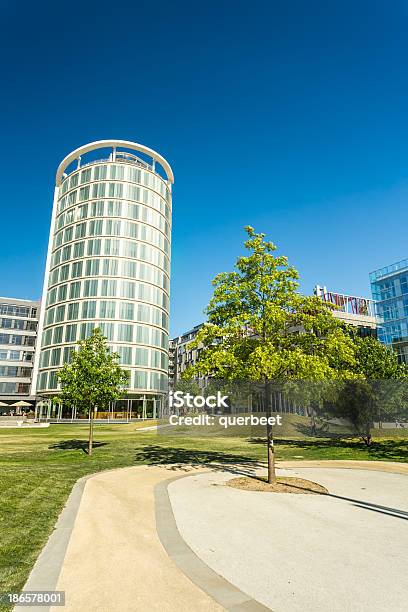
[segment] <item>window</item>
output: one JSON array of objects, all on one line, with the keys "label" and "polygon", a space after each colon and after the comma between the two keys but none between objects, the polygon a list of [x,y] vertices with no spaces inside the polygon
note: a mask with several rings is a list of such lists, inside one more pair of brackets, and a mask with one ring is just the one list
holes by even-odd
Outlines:
[{"label": "window", "polygon": [[92,297],[97,296],[98,292],[98,280],[86,280],[84,283],[84,291],[83,296],[86,297]]},{"label": "window", "polygon": [[52,329],[48,329],[43,333],[42,343],[45,347],[46,346],[51,344],[52,336]]},{"label": "window", "polygon": [[107,206],[107,214],[108,216],[117,217],[121,217],[122,207],[122,206],[120,201],[108,201]]},{"label": "window", "polygon": [[113,340],[114,332],[114,323],[109,323],[103,322],[99,324],[102,333],[107,339],[108,340],[112,341]]},{"label": "window", "polygon": [[72,278],[77,278],[83,275],[82,274],[83,262],[81,261],[77,261],[79,262],[74,262],[72,265]]},{"label": "window", "polygon": [[81,289],[81,282],[72,282],[70,286],[70,296],[69,294],[70,299],[76,299],[80,297]]},{"label": "window", "polygon": [[62,259],[61,257],[62,262],[69,260],[71,256],[71,245],[66,245],[62,250]]},{"label": "window", "polygon": [[100,304],[99,317],[102,318],[106,318],[113,319],[115,318],[116,304],[114,301],[101,301]]},{"label": "window", "polygon": [[94,318],[96,314],[96,301],[84,301],[82,305],[82,318]]},{"label": "window", "polygon": [[104,243],[104,254],[107,255],[119,255],[119,249],[120,241],[116,239],[106,239]]},{"label": "window", "polygon": [[74,244],[73,258],[78,258],[83,257],[84,253],[84,248],[85,244],[84,241],[81,241]]},{"label": "window", "polygon": [[106,231],[105,229],[106,234],[119,236],[120,234],[121,226],[121,222],[117,220],[107,220],[106,223]]},{"label": "window", "polygon": [[106,183],[95,183],[93,186],[92,197],[95,198],[101,198],[105,197]]},{"label": "window", "polygon": [[118,260],[112,259],[104,259],[103,262],[103,275],[108,276],[117,276],[118,272]]},{"label": "window", "polygon": [[76,239],[85,237],[86,235],[86,222],[83,222],[76,225],[75,237]]},{"label": "window", "polygon": [[89,182],[91,179],[91,173],[92,169],[91,168],[87,168],[81,172],[81,181],[80,179],[81,184],[83,184]]},{"label": "window", "polygon": [[98,166],[94,168],[94,181],[106,179],[107,175],[107,166],[105,165],[101,166]]},{"label": "window", "polygon": [[53,366],[58,366],[60,362],[61,350],[60,348],[56,348],[51,350],[51,358],[50,365]]},{"label": "window", "polygon": [[63,266],[62,266],[60,270],[60,281],[66,281],[69,277],[69,272],[70,266],[71,265],[67,264]]},{"label": "window", "polygon": [[119,314],[120,319],[134,320],[134,304],[130,302],[121,302],[120,305],[120,316]]},{"label": "window", "polygon": [[129,299],[134,299],[135,295],[135,287],[133,282],[126,281],[122,281],[120,284],[121,292],[121,297],[123,297]]},{"label": "window", "polygon": [[57,307],[55,313],[55,323],[59,323],[63,321],[64,320],[65,310],[65,305],[61,305]]},{"label": "window", "polygon": [[90,216],[92,217],[96,217],[103,216],[104,214],[104,202],[102,201],[98,201],[96,202],[92,202],[90,205]]},{"label": "window", "polygon": [[128,211],[127,215],[132,218],[136,220],[140,219],[139,218],[139,206],[136,204],[128,203]]},{"label": "window", "polygon": [[136,326],[136,342],[143,344],[149,344],[149,328],[142,326],[137,325],[139,326]]},{"label": "window", "polygon": [[90,323],[83,323],[81,324],[80,335],[80,339],[85,339],[89,337],[95,327],[95,323],[94,323],[88,322]]},{"label": "window", "polygon": [[67,325],[65,328],[65,342],[75,342],[76,338],[77,323],[72,323],[71,325]]},{"label": "window", "polygon": [[83,201],[89,199],[89,195],[90,189],[89,184],[88,186],[82,187],[80,188],[79,193],[79,201]]},{"label": "window", "polygon": [[89,223],[89,236],[93,236],[100,235],[102,234],[103,222],[103,221],[99,219],[97,220],[91,220]]},{"label": "window", "polygon": [[63,301],[66,299],[67,291],[67,284],[60,285],[60,286],[58,290],[58,301]]},{"label": "window", "polygon": [[134,388],[141,389],[146,389],[147,387],[147,372],[139,371],[135,371],[134,376]]},{"label": "window", "polygon": [[86,269],[85,276],[95,276],[99,274],[99,269],[100,261],[97,259],[88,259],[86,263]]},{"label": "window", "polygon": [[68,304],[67,317],[68,320],[74,320],[78,319],[79,309],[79,302],[76,302]]},{"label": "window", "polygon": [[102,296],[111,297],[115,297],[117,294],[117,281],[115,280],[109,280],[105,279],[103,280],[102,281],[102,287],[101,294]]},{"label": "window", "polygon": [[136,278],[137,277],[137,273],[136,262],[132,261],[123,261],[122,264],[122,276],[127,276],[132,278]]},{"label": "window", "polygon": [[47,310],[45,318],[45,325],[51,325],[54,321],[54,316],[55,308],[52,308]]},{"label": "window", "polygon": [[125,241],[124,244],[124,256],[133,258],[137,258],[138,256],[138,247],[137,243],[129,241]]},{"label": "window", "polygon": [[149,323],[150,321],[150,316],[151,308],[145,304],[138,304],[137,309],[137,320],[141,322],[144,322]]},{"label": "window", "polygon": [[123,196],[123,184],[119,183],[109,183],[109,194],[108,192],[109,197],[122,198]]},{"label": "window", "polygon": [[71,356],[72,352],[76,349],[72,346],[68,346],[70,347],[64,347],[63,354],[63,363],[70,363],[71,361]]},{"label": "window", "polygon": [[94,239],[88,241],[87,253],[88,257],[90,255],[100,255],[101,249],[101,239]]},{"label": "window", "polygon": [[125,347],[119,347],[117,348],[117,352],[119,355],[121,364],[132,364],[132,348],[127,346],[123,346]]},{"label": "window", "polygon": [[64,243],[71,241],[73,236],[73,227],[69,227],[65,229],[64,234]]},{"label": "window", "polygon": [[87,218],[88,205],[87,203],[78,207],[78,214],[77,218],[81,220]]},{"label": "window", "polygon": [[70,193],[68,197],[68,206],[74,205],[76,203],[77,195],[77,191],[75,190]]},{"label": "window", "polygon": [[124,230],[123,232],[125,236],[132,238],[137,238],[138,236],[138,230],[137,232],[138,227],[137,224],[130,222],[124,222]]},{"label": "window", "polygon": [[121,165],[112,165],[110,168],[110,177],[108,178],[115,180],[123,180],[124,178],[124,167]]},{"label": "window", "polygon": [[148,361],[149,353],[148,349],[144,348],[137,347],[136,350],[135,365],[140,366],[149,366]]},{"label": "window", "polygon": [[121,341],[132,342],[133,340],[133,325],[127,324],[118,324],[118,340]]},{"label": "window", "polygon": [[62,342],[63,334],[63,326],[59,326],[59,327],[54,328],[53,338],[53,342],[54,344],[58,344]]}]

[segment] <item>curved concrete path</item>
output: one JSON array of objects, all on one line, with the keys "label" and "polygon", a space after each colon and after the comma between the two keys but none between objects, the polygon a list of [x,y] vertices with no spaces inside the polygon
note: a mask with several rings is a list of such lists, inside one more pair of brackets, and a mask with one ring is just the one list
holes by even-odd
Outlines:
[{"label": "curved concrete path", "polygon": [[407,608],[408,578],[406,567],[408,544],[408,475],[362,469],[328,468],[324,467],[312,468],[300,467],[280,471],[281,475],[294,475],[318,482],[329,489],[330,495],[292,495],[238,490],[224,485],[233,476],[225,472],[202,473],[170,483],[168,490],[178,527],[183,538],[196,554],[216,572],[261,603],[277,612],[405,612]]},{"label": "curved concrete path", "polygon": [[[137,466],[98,474],[77,482],[63,512],[26,585],[24,590],[60,590],[66,592],[65,611],[114,612],[157,610],[168,612],[216,611],[223,610],[254,612],[273,608],[277,612],[294,612],[298,610],[337,610],[322,588],[319,597],[326,607],[296,608],[296,597],[288,597],[283,608],[279,597],[288,593],[280,589],[276,577],[308,576],[310,561],[318,558],[332,533],[323,530],[327,525],[324,508],[315,513],[314,504],[342,504],[343,511],[353,504],[345,500],[315,496],[274,495],[273,508],[268,499],[273,494],[244,492],[218,485],[235,475],[222,466],[195,468]],[[386,552],[387,562],[382,558],[382,569],[398,566],[399,548],[393,548],[397,541],[407,544],[397,523],[407,525],[406,521],[365,509],[357,531],[348,529],[348,514],[336,519],[338,548],[329,540],[329,547],[337,561],[344,558],[344,547],[348,542],[367,551]],[[368,472],[363,462],[308,462],[320,465],[336,463],[336,469],[314,469],[315,479],[324,484],[324,478],[329,477],[329,490],[335,491],[340,478],[346,488],[337,491],[347,497],[350,492],[342,475],[348,467],[364,467],[365,472],[356,472],[357,478],[394,478],[389,474]],[[408,465],[378,462],[375,469],[408,473]],[[397,602],[401,586],[398,571],[388,594],[388,602]],[[258,579],[248,581],[245,576],[264,575],[266,569],[273,579],[265,599],[265,583]],[[302,549],[308,553],[295,561],[287,537]],[[306,462],[288,462],[280,466],[294,464],[298,471],[307,476]],[[313,583],[322,584],[320,575],[314,575],[307,589],[308,596],[313,596]],[[403,497],[408,478],[401,476],[396,488]],[[272,540],[264,537],[264,521],[270,525],[269,533],[282,533]],[[364,492],[365,500],[372,504],[378,501],[373,484],[373,495]],[[374,543],[383,542],[385,520],[389,545],[384,549]],[[366,607],[341,609],[376,610],[370,594]],[[390,496],[395,487],[384,492],[385,502],[390,506]],[[367,520],[367,515],[378,516],[377,525]],[[322,538],[312,539],[323,525]],[[283,537],[288,515],[290,529]],[[368,552],[361,563],[372,562]],[[323,563],[319,570],[324,575],[328,569]],[[309,524],[304,522],[305,517],[312,520],[312,532]],[[371,581],[360,586],[365,592]],[[390,566],[387,559],[390,555],[394,560]],[[25,607],[17,610],[29,612],[30,608]],[[398,606],[381,610],[399,610]],[[306,532],[299,528],[306,524]],[[298,534],[298,542],[292,536]]]}]

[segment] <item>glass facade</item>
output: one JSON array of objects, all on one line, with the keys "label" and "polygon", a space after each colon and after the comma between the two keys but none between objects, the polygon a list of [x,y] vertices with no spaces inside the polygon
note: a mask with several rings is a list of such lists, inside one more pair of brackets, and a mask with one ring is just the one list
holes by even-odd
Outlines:
[{"label": "glass facade", "polygon": [[[15,300],[8,298],[0,298],[0,400],[12,400],[29,399],[34,360],[34,351],[36,342],[39,311],[39,303],[23,300]],[[7,411],[7,406],[0,407],[0,413]]]},{"label": "glass facade", "polygon": [[142,392],[161,393],[167,389],[171,234],[171,181],[157,171],[155,158],[149,164],[132,153],[119,151],[115,147],[107,159],[94,161],[81,166],[79,161],[72,171],[62,175],[61,184],[57,184],[44,290],[44,310],[41,328],[41,345],[36,386],[38,394],[51,394],[57,389],[56,372],[69,358],[70,353],[76,342],[87,337],[95,327],[99,327],[107,338],[112,349],[119,353],[122,365],[130,371],[129,395]]},{"label": "glass facade", "polygon": [[375,271],[370,274],[370,279],[373,299],[376,301],[376,312],[379,319],[378,337],[380,341],[392,347],[397,351],[400,362],[408,363],[408,260],[404,260],[397,263]]}]

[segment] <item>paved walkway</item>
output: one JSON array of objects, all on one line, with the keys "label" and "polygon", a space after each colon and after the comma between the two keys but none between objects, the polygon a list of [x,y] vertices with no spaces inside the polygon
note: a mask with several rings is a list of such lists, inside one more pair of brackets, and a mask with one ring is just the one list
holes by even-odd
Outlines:
[{"label": "paved walkway", "polygon": [[[254,612],[271,608],[276,612],[359,610],[399,612],[400,595],[408,586],[403,572],[407,545],[407,477],[400,474],[408,465],[383,463],[389,473],[368,471],[369,465],[351,474],[347,467],[356,467],[357,462],[335,462],[338,469],[322,467],[327,462],[307,462],[321,467],[306,467],[306,462],[287,462],[283,465],[290,469],[293,463],[297,473],[322,483],[337,495],[364,501],[364,505],[333,497],[276,494],[241,491],[219,485],[235,475],[218,469],[211,472],[189,468],[139,466],[98,474],[77,485],[54,533],[34,569],[25,590],[50,589],[66,591],[65,612],[126,612],[158,610],[169,612],[219,611]],[[388,508],[369,508],[370,503]],[[391,506],[402,513],[390,513]]]},{"label": "paved walkway", "polygon": [[280,471],[282,475],[296,475],[319,483],[327,487],[332,496],[265,493],[238,490],[224,485],[232,475],[224,472],[198,474],[169,484],[169,493],[178,527],[183,538],[196,554],[215,571],[260,602],[276,612],[401,612],[407,611],[408,575],[406,569],[406,558],[408,547],[408,476],[375,471],[332,468],[297,468]]}]

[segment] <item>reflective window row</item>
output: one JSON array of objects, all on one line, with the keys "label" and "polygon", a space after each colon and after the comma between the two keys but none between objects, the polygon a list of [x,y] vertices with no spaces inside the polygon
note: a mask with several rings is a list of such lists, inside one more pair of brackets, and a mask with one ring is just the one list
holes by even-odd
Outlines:
[{"label": "reflective window row", "polygon": [[[128,388],[132,390],[165,391],[167,390],[168,379],[167,375],[159,372],[139,370],[133,370],[131,373],[131,379]],[[37,387],[39,391],[56,390],[58,386],[56,371],[44,371],[39,374]]]},{"label": "reflective window row", "polygon": [[[108,300],[97,300],[93,301],[73,301],[67,304],[47,308],[44,320],[44,327],[51,325],[67,321],[74,321],[93,317],[101,319],[123,320],[151,324],[155,326],[160,327],[167,331],[169,326],[169,316],[163,310],[147,304],[122,301]],[[84,293],[83,297],[87,297],[97,295],[97,281],[92,280],[84,282]]]},{"label": "reflective window row", "polygon": [[8,377],[13,378],[17,377],[24,378],[30,378],[32,372],[31,368],[27,368],[15,366],[4,366],[0,365],[0,377]]},{"label": "reflective window row", "polygon": [[[150,283],[159,287],[169,292],[170,284],[169,277],[158,268],[149,264],[140,262],[133,260],[109,258],[87,258],[70,264],[66,264],[56,268],[52,271],[49,277],[49,287],[64,281],[76,278],[92,276],[116,277],[129,278]],[[24,327],[17,327],[17,329],[24,329]],[[0,318],[0,327],[2,326]]]},{"label": "reflective window row", "polygon": [[98,256],[102,255],[111,256],[119,256],[131,259],[138,259],[154,265],[168,273],[170,272],[170,261],[168,256],[163,253],[160,249],[154,246],[139,242],[114,238],[93,238],[95,239],[80,240],[75,242],[71,245],[71,249],[60,249],[53,254],[51,261],[51,269],[60,264],[62,259],[67,260],[82,258],[86,256]]},{"label": "reflective window row", "polygon": [[6,395],[12,395],[16,394],[17,395],[24,394],[28,395],[30,390],[30,383],[6,382],[0,382],[0,394]]},{"label": "reflective window row", "polygon": [[166,201],[159,195],[153,191],[126,183],[108,183],[100,182],[82,187],[77,190],[73,190],[59,199],[57,207],[57,213],[58,215],[73,206],[79,203],[85,202],[89,200],[103,198],[118,198],[142,203],[159,212],[169,221],[171,217],[170,198]]},{"label": "reflective window row", "polygon": [[[99,297],[122,298],[126,300],[132,300],[150,303],[164,309],[167,313],[169,310],[169,297],[163,290],[156,286],[137,281],[131,281],[112,279],[100,279],[96,289]],[[85,285],[86,281],[74,281],[76,282],[67,283],[54,287],[48,291],[46,307],[68,300],[75,300],[83,296],[87,297],[86,291],[94,291],[94,285]],[[89,270],[90,274],[98,268],[96,268]]]},{"label": "reflective window row", "polygon": [[37,317],[37,307],[27,307],[19,306],[11,304],[0,304],[0,315],[5,315],[22,317],[33,318]]},{"label": "reflective window row", "polygon": [[[163,370],[167,372],[168,366],[168,357],[167,353],[153,348],[125,346],[114,346],[113,351],[119,353],[119,361],[122,366],[147,367]],[[40,368],[56,367],[70,362],[70,355],[75,349],[74,345],[49,349],[42,351],[40,361]]]},{"label": "reflective window row", "polygon": [[21,361],[32,362],[34,357],[34,352],[30,352],[14,350],[0,349],[0,361]]},{"label": "reflective window row", "polygon": [[131,164],[120,163],[120,164],[109,163],[101,165],[93,164],[71,173],[61,184],[61,193],[64,194],[80,185],[84,185],[90,182],[108,180],[125,181],[142,185],[159,193],[165,198],[170,198],[171,196],[169,188],[160,176],[152,172],[138,168]]},{"label": "reflective window row", "polygon": [[[52,345],[78,341],[87,338],[95,327],[99,327],[104,335],[109,341],[124,342],[148,345],[168,350],[168,334],[160,329],[132,323],[116,323],[103,321],[99,322],[93,321],[89,322],[75,323],[49,327],[44,330],[42,338],[42,348]],[[92,315],[90,318],[94,318],[96,310],[96,302],[84,302]]]},{"label": "reflective window row", "polygon": [[0,328],[7,329],[25,330],[36,331],[38,323],[35,319],[35,321],[20,319],[0,318]]},{"label": "reflective window row", "polygon": [[[170,254],[170,241],[161,231],[156,229],[151,226],[129,221],[121,220],[99,219],[84,221],[60,231],[55,235],[53,243],[53,250],[57,249],[66,243],[87,237],[104,236],[120,236],[124,238],[136,239],[158,247],[168,255]],[[67,244],[62,250],[60,257],[62,261],[67,260],[71,258],[71,244]]]},{"label": "reflective window row", "polygon": [[56,231],[71,224],[85,219],[101,217],[126,218],[144,222],[149,224],[159,229],[167,235],[170,235],[170,225],[163,216],[158,212],[149,207],[131,202],[115,200],[97,200],[99,201],[88,202],[78,206],[73,207],[58,216],[56,222]]},{"label": "reflective window row", "polygon": [[22,335],[10,334],[0,333],[0,345],[12,345],[35,346],[35,336],[26,336]]}]

